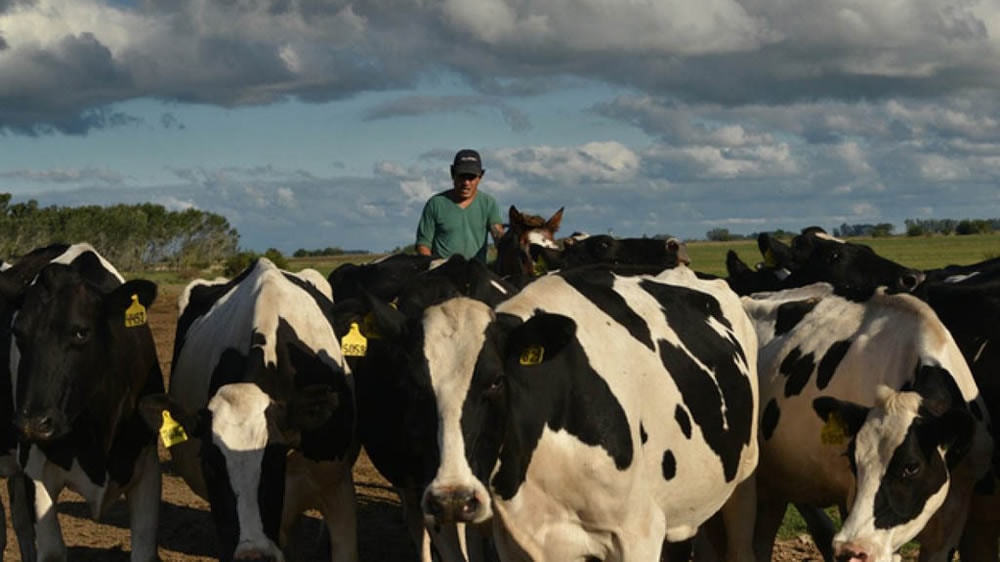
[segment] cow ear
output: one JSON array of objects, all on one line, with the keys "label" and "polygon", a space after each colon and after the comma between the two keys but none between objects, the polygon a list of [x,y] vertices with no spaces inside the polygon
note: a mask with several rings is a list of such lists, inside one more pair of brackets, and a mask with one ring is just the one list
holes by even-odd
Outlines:
[{"label": "cow ear", "polygon": [[740,259],[737,253],[733,250],[728,250],[726,256],[726,266],[729,277],[733,278],[751,273],[751,270],[747,264]]},{"label": "cow ear", "polygon": [[514,205],[510,205],[508,213],[508,224],[512,227],[515,225],[521,225],[524,221],[522,213],[519,212]]},{"label": "cow ear", "polygon": [[792,248],[775,238],[766,233],[761,233],[758,237],[758,247],[764,259],[764,265],[768,268],[785,268],[789,267],[792,261]]},{"label": "cow ear", "polygon": [[143,279],[131,280],[116,288],[107,296],[106,303],[110,310],[119,311],[123,311],[132,304],[135,295],[137,302],[146,307],[150,306],[154,302],[157,295],[157,285],[150,281]]},{"label": "cow ear", "polygon": [[379,334],[390,339],[400,339],[405,335],[407,319],[405,315],[396,308],[387,303],[381,299],[366,292],[363,292],[363,300],[367,304],[373,319],[375,327]]},{"label": "cow ear", "polygon": [[950,373],[945,369],[939,366],[929,365],[920,365],[916,371],[913,388],[921,397],[921,407],[926,410],[933,416],[938,417],[953,409],[964,407],[964,400],[961,396],[961,392]]},{"label": "cow ear", "polygon": [[127,328],[141,326],[147,323],[146,307],[152,304],[155,299],[157,291],[157,285],[150,281],[140,279],[138,280],[131,280],[116,288],[104,298],[105,312],[108,318],[121,318]]},{"label": "cow ear", "polygon": [[828,396],[822,396],[814,399],[813,404],[814,411],[825,424],[824,432],[830,434],[840,432],[849,437],[856,435],[864,423],[868,415],[870,408],[852,402],[839,400]]},{"label": "cow ear", "polygon": [[564,208],[565,207],[561,207],[558,211],[553,214],[546,222],[546,228],[552,233],[557,232],[560,226],[563,214]]},{"label": "cow ear", "polygon": [[148,427],[155,432],[159,433],[164,440],[164,444],[168,447],[181,443],[190,436],[200,436],[202,427],[201,418],[195,413],[187,411],[165,394],[160,393],[145,396],[140,399],[137,408],[141,417]]},{"label": "cow ear", "polygon": [[507,340],[505,355],[505,364],[513,362],[525,367],[531,367],[545,363],[560,355],[564,348],[574,340],[576,331],[576,323],[571,319],[563,315],[547,313],[537,313],[525,322],[511,331]]}]

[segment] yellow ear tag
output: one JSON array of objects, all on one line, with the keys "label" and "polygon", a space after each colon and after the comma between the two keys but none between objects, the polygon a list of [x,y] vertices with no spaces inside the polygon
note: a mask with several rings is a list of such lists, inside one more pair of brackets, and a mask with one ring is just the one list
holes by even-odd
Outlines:
[{"label": "yellow ear tag", "polygon": [[366,355],[367,349],[367,338],[361,333],[357,323],[351,323],[349,331],[341,340],[342,352],[345,357],[362,357]]},{"label": "yellow ear tag", "polygon": [[138,296],[134,293],[131,297],[132,303],[126,310],[124,323],[127,328],[138,327],[146,324],[147,322],[146,308],[138,301]]},{"label": "yellow ear tag", "polygon": [[159,432],[161,438],[164,444],[168,448],[188,440],[188,437],[183,427],[176,421],[172,417],[168,410],[163,410],[162,415],[162,423]]},{"label": "yellow ear tag", "polygon": [[547,263],[543,255],[539,254],[533,265],[532,275],[537,277],[545,275],[547,273],[548,269]]},{"label": "yellow ear tag", "polygon": [[381,339],[382,337],[378,330],[375,318],[374,313],[370,312],[363,317],[363,326],[361,330],[362,334],[369,339]]},{"label": "yellow ear tag", "polygon": [[777,267],[777,263],[776,258],[772,250],[769,247],[764,254],[764,263],[768,268],[773,268]]},{"label": "yellow ear tag", "polygon": [[523,350],[519,360],[519,364],[526,366],[532,366],[540,364],[543,360],[544,354],[544,348],[541,346],[528,346]]},{"label": "yellow ear tag", "polygon": [[828,417],[826,422],[821,430],[821,443],[831,445],[843,444],[847,439],[847,430],[846,425],[839,412],[834,411]]}]

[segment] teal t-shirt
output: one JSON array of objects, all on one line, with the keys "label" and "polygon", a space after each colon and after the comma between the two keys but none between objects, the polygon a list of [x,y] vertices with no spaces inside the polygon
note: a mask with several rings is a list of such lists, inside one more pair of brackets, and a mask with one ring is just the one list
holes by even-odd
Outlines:
[{"label": "teal t-shirt", "polygon": [[424,206],[418,226],[415,244],[429,247],[433,256],[445,258],[459,253],[468,259],[477,259],[485,263],[487,258],[489,226],[502,223],[497,203],[493,197],[478,190],[476,196],[470,205],[464,209],[454,202],[443,192],[432,196]]}]

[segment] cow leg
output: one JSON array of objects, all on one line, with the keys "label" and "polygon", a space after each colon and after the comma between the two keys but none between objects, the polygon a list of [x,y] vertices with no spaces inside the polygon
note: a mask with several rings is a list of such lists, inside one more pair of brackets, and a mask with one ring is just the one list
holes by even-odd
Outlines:
[{"label": "cow leg", "polygon": [[63,562],[67,560],[67,549],[62,537],[60,525],[57,517],[56,500],[62,487],[62,481],[55,485],[31,479],[34,490],[34,510],[37,515],[34,522],[34,533],[37,539],[37,553],[39,562]]},{"label": "cow leg", "polygon": [[751,562],[754,542],[755,517],[757,510],[756,475],[745,480],[737,486],[720,511],[724,525],[726,551],[725,558],[726,562]]},{"label": "cow leg", "polygon": [[12,521],[22,561],[27,562],[34,562],[38,555],[36,548],[34,523],[35,519],[33,491],[30,481],[23,472],[19,471],[8,477],[7,481]]},{"label": "cow leg", "polygon": [[357,511],[353,480],[349,466],[334,483],[334,492],[325,496],[323,500],[323,512],[330,538],[330,562],[358,562],[358,548]]},{"label": "cow leg", "polygon": [[974,562],[997,562],[1000,558],[998,554],[998,539],[1000,539],[1000,530],[994,522],[984,525],[969,520],[961,538],[959,549],[959,560]]},{"label": "cow leg", "polygon": [[157,552],[157,532],[159,525],[161,490],[161,475],[156,446],[149,446],[141,452],[134,468],[139,478],[126,493],[130,517],[131,543],[131,562],[149,562],[159,560]]},{"label": "cow leg", "polygon": [[[833,522],[822,509],[807,505],[797,503],[793,505],[800,514],[805,522],[815,545],[822,555],[825,562],[833,562],[832,542],[835,531]],[[842,520],[845,518],[842,510]]]},{"label": "cow leg", "polygon": [[430,532],[424,525],[423,514],[420,505],[420,497],[416,490],[409,488],[397,488],[397,492],[400,496],[405,524],[410,535],[419,552],[420,562],[433,562]]},{"label": "cow leg", "polygon": [[755,524],[753,544],[754,556],[758,562],[770,562],[772,555],[773,546],[778,530],[782,523],[787,505],[784,501],[765,500],[758,501]]}]

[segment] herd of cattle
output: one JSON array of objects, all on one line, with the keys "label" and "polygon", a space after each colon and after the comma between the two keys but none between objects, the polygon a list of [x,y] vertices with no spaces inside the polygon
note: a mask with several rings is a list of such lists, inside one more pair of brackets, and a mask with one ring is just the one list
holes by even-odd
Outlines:
[{"label": "herd of cattle", "polygon": [[[763,234],[759,240],[763,263],[751,269],[730,251],[727,279],[695,272],[679,241],[576,236],[555,243],[557,220],[528,225],[512,207],[504,276],[477,261],[396,255],[369,264],[341,266],[325,278],[316,271],[285,272],[263,257],[233,279],[195,280],[181,293],[169,388],[165,388],[145,310],[157,296],[154,283],[125,279],[88,244],[48,246],[29,253],[0,274],[0,403],[0,471],[7,478],[12,522],[23,561],[67,560],[54,504],[64,487],[81,493],[96,518],[122,494],[129,504],[132,561],[156,561],[160,484],[157,438],[168,447],[177,471],[195,493],[209,501],[222,560],[279,561],[298,558],[287,538],[298,514],[313,508],[323,514],[332,562],[358,561],[357,524],[352,468],[361,448],[401,496],[406,522],[422,561],[551,561],[768,560],[787,505],[796,505],[827,561],[889,562],[907,541],[918,540],[921,560],[997,561],[1000,532],[999,452],[990,421],[1000,414],[1000,259],[928,271],[910,269],[811,227],[786,244]],[[844,522],[836,532],[824,508],[838,506]]]}]

